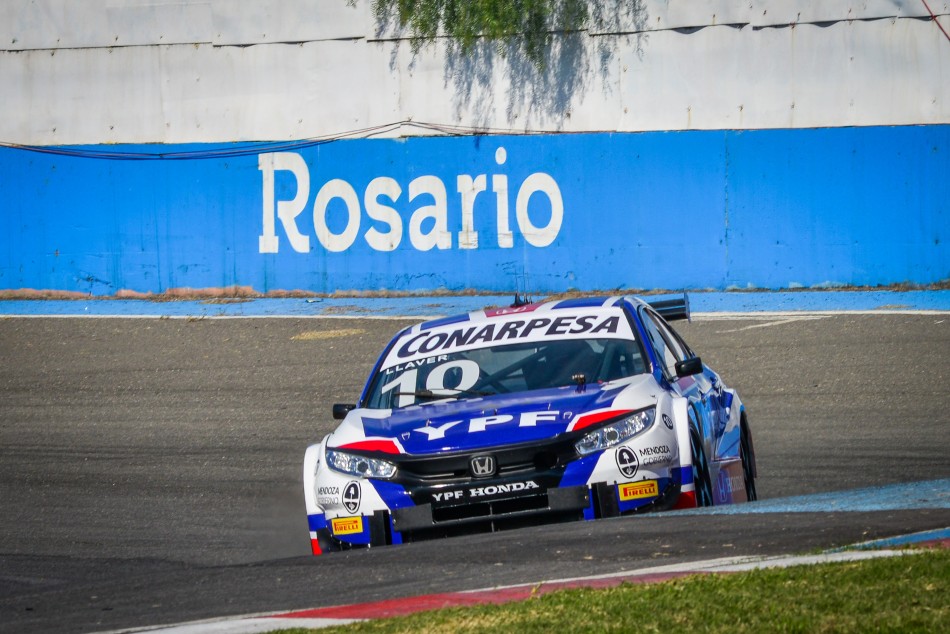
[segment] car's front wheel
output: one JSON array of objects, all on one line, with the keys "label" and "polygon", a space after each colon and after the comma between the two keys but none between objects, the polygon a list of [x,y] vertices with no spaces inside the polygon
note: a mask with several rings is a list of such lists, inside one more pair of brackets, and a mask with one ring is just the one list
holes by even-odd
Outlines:
[{"label": "car's front wheel", "polygon": [[695,489],[696,504],[698,507],[713,506],[712,489],[709,473],[708,465],[702,445],[697,432],[691,429],[690,436],[693,481]]},{"label": "car's front wheel", "polygon": [[755,477],[756,473],[752,443],[751,434],[745,414],[743,412],[741,420],[740,453],[743,472],[744,484],[748,501],[753,501],[757,499],[757,495],[755,483]]}]

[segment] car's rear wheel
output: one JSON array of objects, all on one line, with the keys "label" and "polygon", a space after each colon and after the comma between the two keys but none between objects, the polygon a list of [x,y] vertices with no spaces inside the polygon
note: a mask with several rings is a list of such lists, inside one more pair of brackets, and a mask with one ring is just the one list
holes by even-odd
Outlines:
[{"label": "car's rear wheel", "polygon": [[698,507],[712,506],[713,504],[711,483],[709,473],[708,465],[702,445],[697,432],[694,430],[690,431],[692,467],[692,472],[695,491],[696,503]]},{"label": "car's rear wheel", "polygon": [[740,452],[743,472],[744,483],[748,501],[753,501],[757,499],[757,495],[755,483],[755,477],[756,473],[751,436],[745,414],[743,414],[741,421]]}]

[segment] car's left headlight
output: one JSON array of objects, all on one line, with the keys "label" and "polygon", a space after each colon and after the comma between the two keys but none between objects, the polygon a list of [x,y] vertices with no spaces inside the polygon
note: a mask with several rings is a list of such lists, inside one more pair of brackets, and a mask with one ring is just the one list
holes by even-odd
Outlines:
[{"label": "car's left headlight", "polygon": [[326,460],[328,465],[335,470],[347,474],[361,477],[387,479],[395,475],[396,467],[394,463],[385,460],[358,455],[328,448],[326,448]]},{"label": "car's left headlight", "polygon": [[649,408],[626,417],[621,420],[590,431],[575,443],[575,450],[582,456],[606,449],[619,444],[649,429],[653,425],[655,418],[655,408]]}]

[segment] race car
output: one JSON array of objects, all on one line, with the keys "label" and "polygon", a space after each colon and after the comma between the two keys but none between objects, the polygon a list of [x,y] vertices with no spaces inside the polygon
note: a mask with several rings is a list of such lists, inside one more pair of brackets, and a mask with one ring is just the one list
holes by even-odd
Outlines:
[{"label": "race car", "polygon": [[303,479],[313,554],[352,548],[394,544],[548,523],[603,518],[653,511],[742,502],[755,499],[756,464],[748,419],[740,398],[691,349],[667,321],[689,318],[688,297],[648,301],[633,296],[579,298],[485,310],[418,324],[398,332],[381,354],[356,404],[335,404],[332,415],[343,423],[305,453]]}]

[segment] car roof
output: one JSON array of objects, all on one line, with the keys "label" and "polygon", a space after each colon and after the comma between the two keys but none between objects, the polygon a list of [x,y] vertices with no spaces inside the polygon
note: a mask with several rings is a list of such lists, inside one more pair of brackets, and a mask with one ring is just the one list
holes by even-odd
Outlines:
[{"label": "car roof", "polygon": [[624,300],[632,300],[637,303],[641,302],[640,298],[616,296],[606,297],[584,297],[554,300],[546,302],[490,308],[436,319],[414,325],[403,330],[397,337],[412,332],[419,332],[463,322],[484,322],[496,319],[505,319],[518,314],[531,314],[570,309],[589,308],[619,308]]},{"label": "car roof", "polygon": [[428,331],[443,329],[456,324],[477,327],[495,322],[508,321],[520,315],[550,315],[562,311],[568,314],[584,310],[595,313],[608,314],[616,314],[623,311],[623,304],[634,306],[647,305],[644,301],[634,296],[584,297],[554,300],[546,302],[518,305],[501,308],[490,308],[426,321],[404,328],[394,336],[378,359],[360,397],[360,403],[364,402],[373,379],[381,369],[392,365],[391,357],[399,342]]}]

